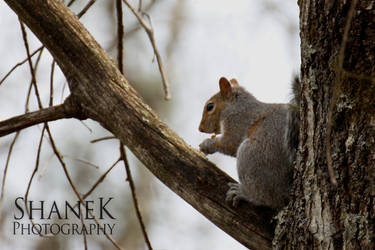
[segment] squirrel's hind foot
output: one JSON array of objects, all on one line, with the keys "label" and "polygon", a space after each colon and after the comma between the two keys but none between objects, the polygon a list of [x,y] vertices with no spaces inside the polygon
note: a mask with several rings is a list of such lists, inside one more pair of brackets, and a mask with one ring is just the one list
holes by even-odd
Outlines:
[{"label": "squirrel's hind foot", "polygon": [[241,189],[241,184],[239,183],[228,183],[229,188],[230,187],[226,194],[226,202],[234,207],[238,207],[239,202],[242,200],[246,200],[246,199]]}]

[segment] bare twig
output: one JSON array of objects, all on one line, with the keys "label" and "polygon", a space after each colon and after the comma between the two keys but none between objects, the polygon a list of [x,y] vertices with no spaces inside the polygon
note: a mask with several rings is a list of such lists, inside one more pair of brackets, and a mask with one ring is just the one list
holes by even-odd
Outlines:
[{"label": "bare twig", "polygon": [[186,9],[185,6],[185,1],[183,0],[179,0],[181,1],[176,1],[174,6],[173,9],[171,18],[172,20],[170,26],[170,33],[171,35],[168,42],[167,43],[165,51],[167,51],[165,53],[167,60],[169,59],[172,54],[176,44],[176,42],[179,38],[181,31],[181,16],[183,16]]},{"label": "bare twig", "polygon": [[2,211],[2,206],[4,195],[5,189],[5,185],[8,168],[12,153],[14,146],[20,133],[21,132],[17,132],[14,137],[11,143],[9,148],[6,162],[3,174],[1,191],[0,200],[0,217],[1,219]]},{"label": "bare twig", "polygon": [[144,29],[148,36],[153,48],[157,61],[159,69],[162,79],[164,90],[164,98],[168,101],[171,97],[169,89],[169,85],[167,81],[164,69],[162,62],[161,57],[157,48],[154,36],[154,33],[150,17],[145,13],[141,13],[146,16],[147,16],[148,20],[149,20],[150,26],[146,24],[141,15],[127,0],[123,0],[123,1],[132,12],[134,14],[138,21]]},{"label": "bare twig", "polygon": [[[83,233],[84,249],[87,250],[88,250],[87,241],[87,239],[86,230],[82,230],[83,232]],[[80,216],[80,218],[82,226],[86,225],[84,223],[84,221],[83,216]],[[80,205],[79,208],[80,214],[82,214],[82,210]]]},{"label": "bare twig", "polygon": [[138,3],[138,12],[142,12],[142,0],[139,0]]},{"label": "bare twig", "polygon": [[[90,189],[89,191],[82,196],[82,199],[86,199],[97,187],[100,183],[102,183],[105,178],[110,171],[120,162],[121,158],[120,158],[115,162],[111,165],[111,166],[97,181]],[[73,206],[76,207],[76,206],[77,205]]]},{"label": "bare twig", "polygon": [[86,199],[97,187],[100,183],[102,183],[105,178],[110,171],[118,164],[121,159],[120,157],[116,162],[114,162],[108,170],[100,177],[90,189],[89,191],[82,196],[82,199]]},{"label": "bare twig", "polygon": [[63,155],[63,158],[69,158],[73,160],[77,161],[86,165],[93,167],[97,169],[101,168],[100,167],[89,161],[81,159],[71,156],[67,155]]},{"label": "bare twig", "polygon": [[[30,213],[29,207],[27,206],[28,200],[29,192],[31,188],[31,185],[35,175],[38,170],[39,166],[41,149],[42,147],[44,134],[46,127],[46,125],[44,125],[42,130],[39,142],[37,153],[36,161],[34,169],[30,178],[28,184],[25,195],[25,197],[24,201],[27,214],[29,219],[33,226],[34,224],[35,226],[34,220],[31,218]],[[39,236],[44,237],[49,235],[43,235],[39,229],[35,227],[39,235]]]},{"label": "bare twig", "polygon": [[118,67],[121,73],[123,73],[123,54],[124,52],[123,47],[124,33],[123,14],[122,5],[122,1],[120,0],[116,0],[116,4],[117,22],[117,46],[118,50],[117,57]]},{"label": "bare twig", "polygon": [[69,7],[77,0],[72,0],[66,5]]},{"label": "bare twig", "polygon": [[84,121],[80,120],[79,121],[91,134],[93,131]]},{"label": "bare twig", "polygon": [[136,212],[137,217],[140,224],[143,235],[145,239],[146,245],[148,246],[149,250],[153,250],[152,249],[151,243],[147,234],[145,226],[139,207],[136,195],[135,186],[132,177],[124,146],[120,141],[120,149],[121,159],[123,160],[125,168],[127,175],[127,179],[126,179],[129,183],[130,188],[133,200],[133,202]]},{"label": "bare twig", "polygon": [[67,81],[65,81],[62,87],[61,93],[61,97],[60,102],[62,102],[64,97],[64,93],[67,85],[68,85]]},{"label": "bare twig", "polygon": [[[31,96],[31,92],[34,85],[33,78],[30,81],[30,82],[26,99],[25,109],[25,113],[29,112],[29,104]],[[38,56],[34,65],[34,71],[38,70],[37,69],[42,56],[43,50],[44,52],[44,46],[40,51]]]},{"label": "bare twig", "polygon": [[50,92],[49,105],[50,107],[53,106],[53,97],[54,81],[54,72],[56,63],[55,60],[53,60],[51,65],[50,82]]},{"label": "bare twig", "polygon": [[25,27],[22,21],[20,19],[19,22],[21,27],[22,35],[24,42],[25,47],[27,55],[28,61],[29,66],[32,79],[32,82],[34,89],[35,94],[37,98],[39,109],[43,108],[40,97],[36,82],[36,79],[34,67],[33,68],[31,57],[29,46],[27,38],[27,35]]},{"label": "bare twig", "polygon": [[97,0],[90,0],[90,2],[86,4],[86,5],[77,15],[78,18],[81,18],[88,10],[96,1]]},{"label": "bare twig", "polygon": [[[52,159],[54,155],[52,153],[45,161],[44,163],[43,161],[43,164],[40,171],[39,170],[38,180],[41,180],[42,176],[43,177],[46,170],[50,164],[49,164]],[[50,143],[48,139],[47,137],[48,144],[49,143]]]},{"label": "bare twig", "polygon": [[[142,27],[138,22],[131,26],[130,28],[129,26],[128,28],[124,35],[124,39],[125,41],[130,38],[131,38],[133,34],[134,34],[141,29],[142,29]],[[157,1],[153,0],[146,4],[144,8],[142,7],[143,10],[138,12],[147,12],[151,10],[154,6],[156,2]],[[117,48],[117,38],[108,43],[111,44],[104,50],[110,52]]]},{"label": "bare twig", "polygon": [[[10,70],[0,81],[0,86],[15,69],[22,65],[29,60],[27,58],[13,66]],[[32,57],[37,53],[41,51],[44,47],[45,46],[42,46],[40,47],[31,54],[31,58]]]},{"label": "bare twig", "polygon": [[327,131],[326,142],[326,153],[328,173],[329,173],[331,183],[334,185],[337,185],[337,180],[336,180],[332,164],[331,147],[331,142],[332,122],[333,110],[337,102],[339,91],[339,85],[342,81],[343,71],[344,73],[343,65],[345,54],[346,45],[352,20],[354,16],[355,10],[358,0],[353,0],[350,7],[347,18],[346,24],[344,30],[343,37],[339,53],[338,60],[337,76],[334,82],[332,97],[329,108],[328,113]]},{"label": "bare twig", "polygon": [[90,143],[94,143],[106,140],[115,139],[119,139],[117,137],[113,136],[106,136],[108,137],[104,137],[96,139],[90,141]]}]

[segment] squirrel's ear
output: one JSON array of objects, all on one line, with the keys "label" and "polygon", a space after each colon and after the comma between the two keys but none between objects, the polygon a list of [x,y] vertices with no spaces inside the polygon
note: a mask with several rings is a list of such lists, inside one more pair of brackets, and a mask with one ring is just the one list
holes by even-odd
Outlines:
[{"label": "squirrel's ear", "polygon": [[230,80],[230,83],[233,85],[231,86],[235,86],[238,87],[239,85],[238,81],[236,81],[238,80],[234,78]]},{"label": "squirrel's ear", "polygon": [[225,77],[221,77],[219,81],[220,91],[221,94],[225,97],[227,97],[231,95],[232,93],[232,88],[230,83]]}]

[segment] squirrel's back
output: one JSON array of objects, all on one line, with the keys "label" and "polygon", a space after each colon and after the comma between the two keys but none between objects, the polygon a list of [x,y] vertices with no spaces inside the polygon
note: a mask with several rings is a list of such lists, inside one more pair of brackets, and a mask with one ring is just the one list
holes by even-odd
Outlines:
[{"label": "squirrel's back", "polygon": [[246,200],[250,201],[254,204],[278,209],[285,205],[289,197],[289,190],[292,174],[292,165],[294,157],[294,151],[287,146],[285,135],[287,130],[289,108],[287,104],[267,104],[268,107],[264,118],[257,124],[252,125],[249,129],[248,136],[241,144],[237,153],[237,165],[239,178]]}]

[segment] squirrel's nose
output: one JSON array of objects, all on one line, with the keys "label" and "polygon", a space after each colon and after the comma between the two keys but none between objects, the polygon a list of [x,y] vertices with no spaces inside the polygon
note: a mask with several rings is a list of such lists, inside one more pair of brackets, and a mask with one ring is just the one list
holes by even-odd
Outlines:
[{"label": "squirrel's nose", "polygon": [[202,124],[199,125],[199,130],[200,132],[204,132],[204,130]]}]

